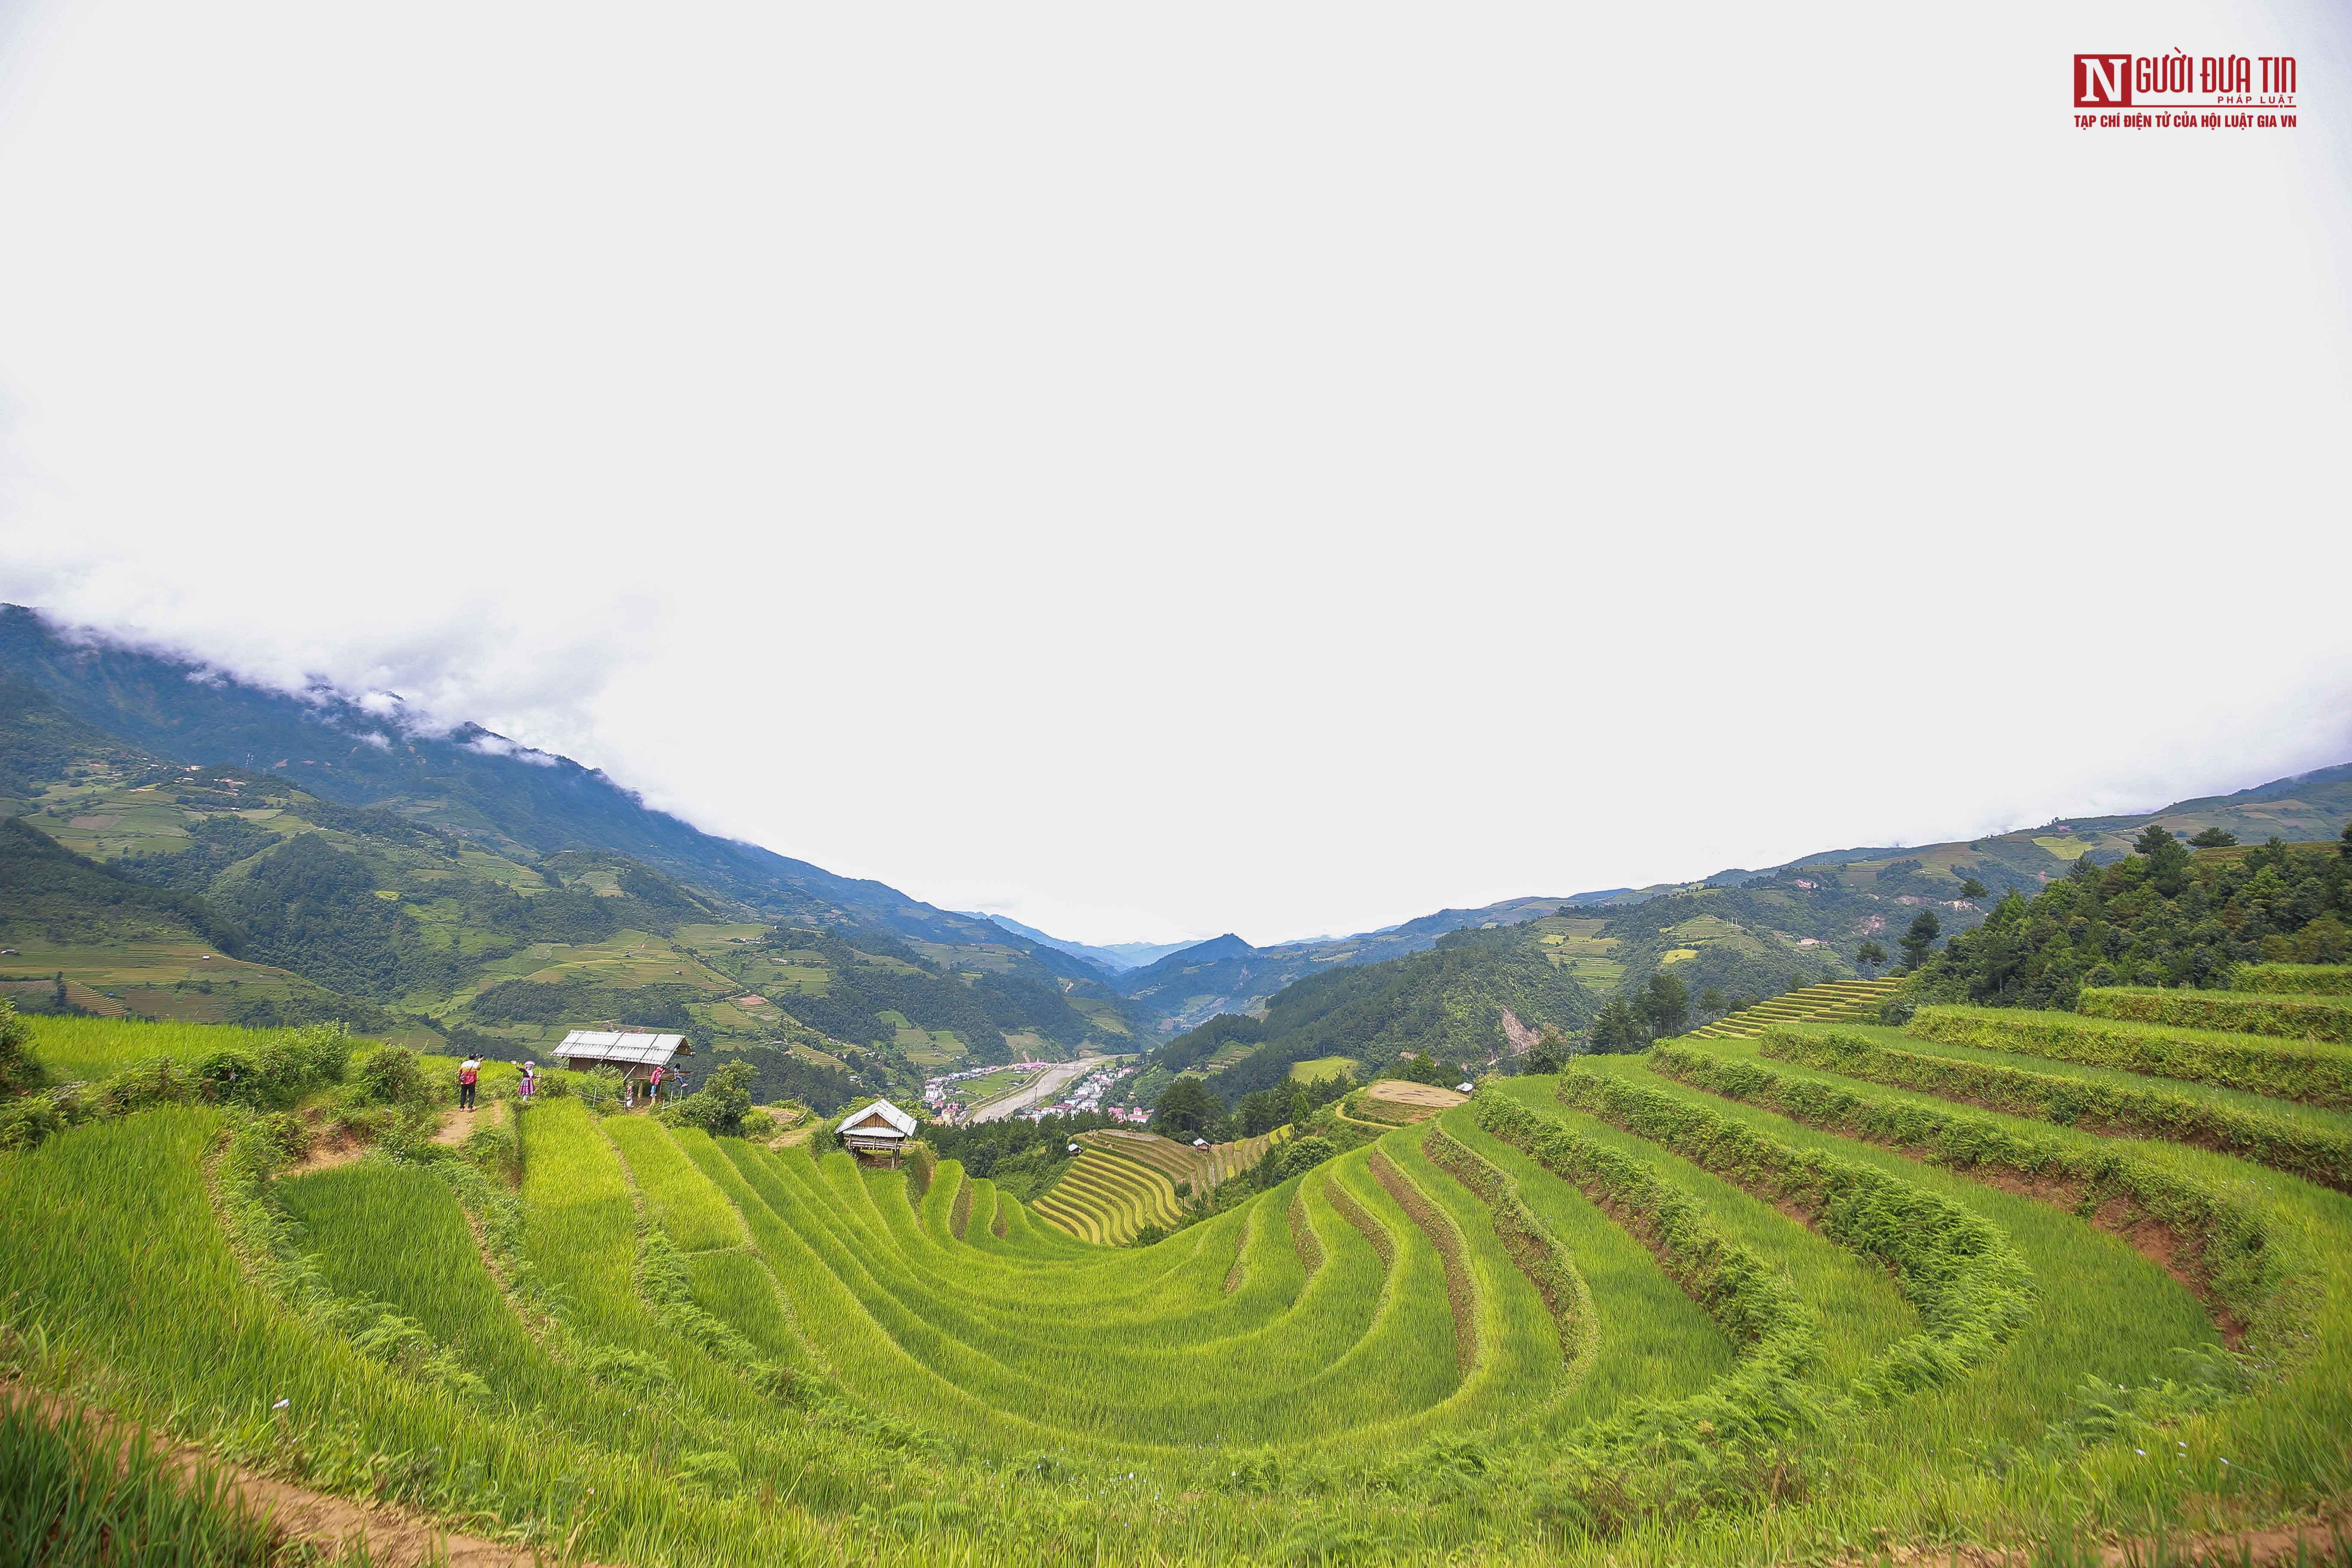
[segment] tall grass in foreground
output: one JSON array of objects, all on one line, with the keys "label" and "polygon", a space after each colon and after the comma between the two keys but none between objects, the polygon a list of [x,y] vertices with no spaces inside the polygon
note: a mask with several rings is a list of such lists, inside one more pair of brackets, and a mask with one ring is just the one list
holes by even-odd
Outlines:
[{"label": "tall grass in foreground", "polygon": [[142,1568],[268,1568],[302,1561],[309,1553],[288,1548],[267,1521],[239,1507],[222,1474],[207,1467],[184,1478],[147,1439],[110,1431],[78,1409],[53,1420],[26,1403],[0,1400],[0,1563],[29,1568],[81,1568],[85,1565],[137,1565]]}]

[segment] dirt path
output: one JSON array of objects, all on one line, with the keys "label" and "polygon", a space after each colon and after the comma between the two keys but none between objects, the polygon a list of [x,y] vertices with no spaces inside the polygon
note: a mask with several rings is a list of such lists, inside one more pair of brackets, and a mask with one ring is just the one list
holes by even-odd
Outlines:
[{"label": "dirt path", "polygon": [[1033,1104],[1050,1101],[1063,1087],[1109,1061],[1108,1057],[1082,1057],[1076,1061],[1049,1068],[1030,1086],[993,1101],[973,1112],[971,1121],[973,1124],[1003,1120]]},{"label": "dirt path", "polygon": [[454,1146],[462,1143],[474,1129],[480,1126],[497,1126],[502,1124],[507,1115],[507,1101],[492,1100],[481,1104],[477,1110],[470,1112],[451,1110],[444,1112],[444,1121],[432,1141],[436,1145]]},{"label": "dirt path", "polygon": [[[2321,1515],[2294,1523],[2233,1532],[2190,1534],[2157,1541],[2140,1539],[2085,1543],[2089,1555],[2073,1560],[2101,1563],[2106,1568],[2137,1568],[2148,1563],[2223,1564],[2230,1568],[2264,1568],[2273,1564],[2320,1563],[2335,1560],[2327,1554],[2345,1540],[2351,1519]],[[1905,1547],[1864,1562],[1890,1563],[1905,1568],[2026,1568],[2048,1559],[2033,1548],[2005,1549],[1962,1543]],[[1862,1565],[1848,1559],[1851,1568]]]},{"label": "dirt path", "polygon": [[[367,1505],[301,1488],[228,1463],[196,1446],[156,1438],[156,1450],[164,1468],[188,1485],[202,1472],[221,1477],[235,1505],[250,1515],[264,1518],[289,1540],[310,1542],[329,1555],[363,1542],[368,1561],[383,1568],[533,1568],[561,1560],[558,1553],[540,1553],[438,1529],[427,1521],[394,1509]],[[143,1429],[95,1408],[13,1382],[0,1382],[0,1403],[31,1408],[54,1422],[77,1410],[91,1420],[110,1443],[127,1450]]]}]

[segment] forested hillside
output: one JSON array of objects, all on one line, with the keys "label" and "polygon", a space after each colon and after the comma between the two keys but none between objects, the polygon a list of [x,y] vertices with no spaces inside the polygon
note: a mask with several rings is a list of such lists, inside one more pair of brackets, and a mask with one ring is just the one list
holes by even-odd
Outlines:
[{"label": "forested hillside", "polygon": [[[587,845],[656,867],[743,904],[758,916],[884,931],[903,938],[954,944],[1034,946],[989,921],[935,909],[880,883],[847,879],[760,847],[710,836],[642,802],[602,773],[559,756],[530,751],[471,723],[442,734],[400,723],[397,700],[384,696],[368,704],[323,688],[298,697],[227,679],[188,660],[94,640],[68,639],[22,606],[0,605],[0,679],[35,689],[53,710],[107,740],[171,762],[276,774],[322,803],[389,808],[503,856],[525,860]],[[1094,976],[1098,972],[1064,954],[1042,949],[1034,956],[1058,973]]]},{"label": "forested hillside", "polygon": [[[1134,1038],[1131,1009],[1083,963],[984,922],[904,939],[842,905],[782,915],[775,901],[592,844],[533,850],[447,806],[397,795],[367,805],[319,796],[276,767],[189,765],[71,714],[27,682],[0,684],[0,738],[7,742],[0,852],[0,986],[22,1006],[267,1026],[332,1017],[430,1049],[473,1048],[517,1058],[547,1048],[570,1026],[615,1023],[689,1032],[704,1052],[739,1053],[760,1068],[760,1093],[831,1107],[863,1090],[910,1090],[949,1064],[1117,1047]],[[152,674],[138,655],[92,660],[99,674]],[[171,730],[154,715],[173,691],[132,685],[150,705],[144,730]],[[180,681],[209,703],[220,689]]]},{"label": "forested hillside", "polygon": [[1598,1011],[1598,997],[1548,952],[1538,934],[1521,926],[1452,932],[1425,952],[1381,964],[1332,971],[1297,982],[1276,995],[1262,1023],[1246,1018],[1223,1017],[1170,1044],[1160,1055],[1172,1071],[1194,1068],[1228,1042],[1255,1043],[1250,1054],[1217,1075],[1217,1091],[1226,1100],[1286,1081],[1293,1062],[1345,1055],[1368,1065],[1421,1054],[1453,1062],[1488,1063],[1510,1048],[1502,1018],[1505,1008],[1531,1031],[1548,1025],[1570,1033],[1583,1030]]},{"label": "forested hillside", "polygon": [[2085,987],[2136,986],[2212,988],[2227,984],[2240,963],[2335,964],[2352,960],[2352,825],[2333,843],[2292,845],[2274,839],[2260,846],[2190,848],[2161,826],[2150,825],[2137,839],[2136,854],[2101,867],[2078,859],[2073,873],[2030,900],[2012,892],[1975,931],[1953,938],[1922,966],[1906,993],[1912,1003],[1953,1002],[2073,1010]]}]

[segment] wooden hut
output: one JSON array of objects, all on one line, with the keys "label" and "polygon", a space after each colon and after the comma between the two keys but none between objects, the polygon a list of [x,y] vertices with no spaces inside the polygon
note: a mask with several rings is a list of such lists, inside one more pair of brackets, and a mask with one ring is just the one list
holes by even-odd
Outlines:
[{"label": "wooden hut", "polygon": [[663,1088],[668,1088],[676,1073],[674,1058],[694,1054],[683,1035],[629,1031],[608,1031],[572,1029],[551,1054],[566,1068],[580,1068],[609,1064],[621,1068],[625,1097],[633,1103],[647,1089],[656,1068],[663,1068]]},{"label": "wooden hut", "polygon": [[917,1128],[916,1119],[886,1100],[878,1100],[844,1118],[835,1129],[847,1148],[862,1161],[885,1162],[895,1167],[906,1144],[913,1138]]}]

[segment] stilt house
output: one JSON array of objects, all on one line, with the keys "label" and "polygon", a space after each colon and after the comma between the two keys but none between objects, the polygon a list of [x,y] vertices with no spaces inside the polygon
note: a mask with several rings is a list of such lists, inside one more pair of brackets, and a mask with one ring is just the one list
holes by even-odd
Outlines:
[{"label": "stilt house", "polygon": [[675,1072],[674,1058],[693,1054],[683,1034],[573,1029],[551,1054],[566,1068],[583,1068],[608,1064],[620,1068],[631,1100],[644,1096],[655,1068],[664,1068],[663,1089],[667,1089]]},{"label": "stilt house", "polygon": [[887,1163],[895,1167],[906,1144],[913,1138],[918,1125],[914,1118],[886,1100],[878,1100],[845,1117],[835,1128],[847,1148],[862,1161]]}]

